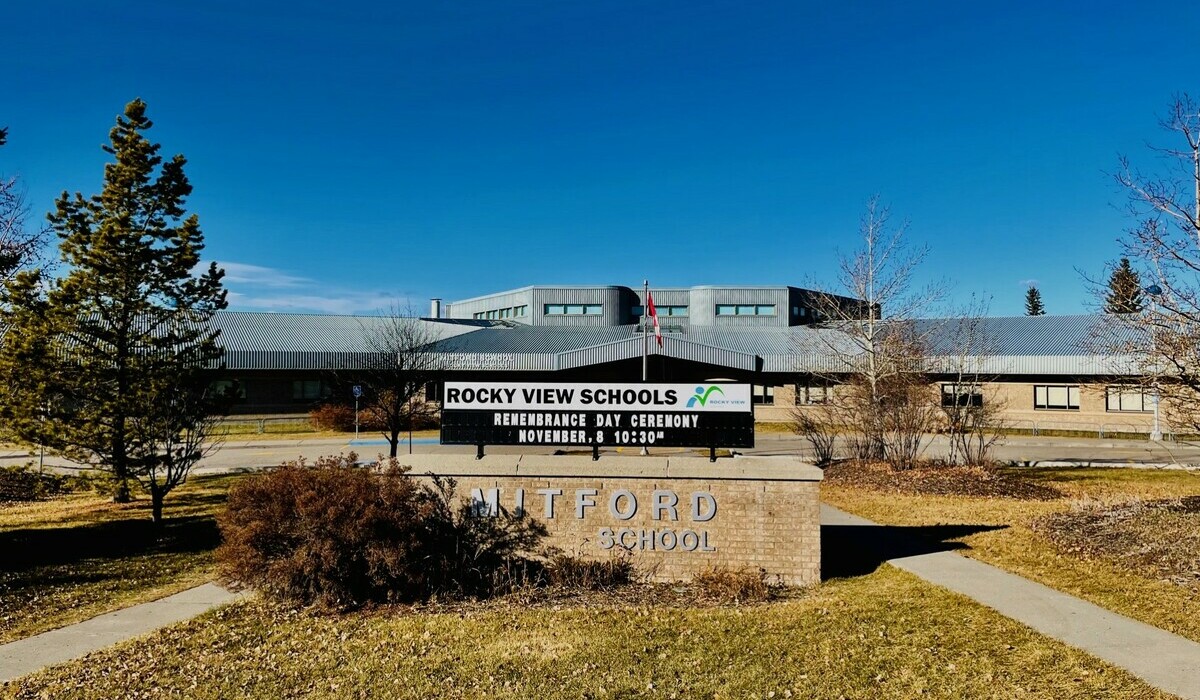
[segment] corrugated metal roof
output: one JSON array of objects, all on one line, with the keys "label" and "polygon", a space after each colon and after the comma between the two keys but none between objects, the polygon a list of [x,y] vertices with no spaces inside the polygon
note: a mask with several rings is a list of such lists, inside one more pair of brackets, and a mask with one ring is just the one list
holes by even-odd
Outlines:
[{"label": "corrugated metal roof", "polygon": [[[537,326],[481,321],[451,321],[423,320],[438,341],[435,347],[448,355],[451,367],[461,369],[550,371],[637,357],[641,355],[641,336],[635,326]],[[368,335],[388,320],[382,317],[242,312],[220,312],[212,323],[223,331],[219,340],[226,348],[225,362],[230,369],[322,369],[360,365],[372,356]],[[1104,337],[1131,341],[1132,332],[1102,315],[995,318],[982,319],[976,329],[988,351],[974,354],[973,369],[993,374],[1123,374],[1136,372],[1135,363],[1126,357],[1104,352]],[[692,326],[664,335],[664,349],[652,348],[654,353],[750,371],[757,369],[770,372],[835,372],[847,369],[840,358],[855,355],[855,344],[848,334],[836,329],[801,326],[786,328],[752,328]],[[914,322],[915,331],[925,337],[934,355],[952,353],[966,330],[961,319],[928,319]]]},{"label": "corrugated metal roof", "polygon": [[1119,320],[1110,315],[1073,315],[1061,316],[990,317],[974,320],[952,319],[926,319],[915,322],[916,331],[925,338],[932,353],[952,353],[963,341],[963,335],[974,333],[989,349],[989,354],[1013,356],[1073,356],[1098,354],[1110,346],[1113,339],[1133,342],[1134,336],[1130,324],[1115,322]]},{"label": "corrugated metal roof", "polygon": [[[222,330],[218,340],[225,348],[225,364],[230,369],[246,370],[261,369],[302,369],[311,370],[360,367],[378,355],[368,341],[372,333],[380,331],[389,320],[385,317],[224,311],[216,313],[210,324]],[[444,340],[493,326],[476,322],[451,322],[421,320],[432,338]]]},{"label": "corrugated metal roof", "polygon": [[630,337],[631,326],[542,326],[512,325],[479,329],[467,334],[462,334],[439,343],[439,347],[447,352],[470,353],[522,353],[555,354],[624,339]]}]

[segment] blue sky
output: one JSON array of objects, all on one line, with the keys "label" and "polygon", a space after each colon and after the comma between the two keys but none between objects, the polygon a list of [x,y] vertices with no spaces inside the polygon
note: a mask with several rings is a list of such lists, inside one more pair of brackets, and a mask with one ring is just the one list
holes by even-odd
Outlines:
[{"label": "blue sky", "polygon": [[663,1],[415,3],[411,2],[66,2],[13,4],[4,10],[7,69],[0,92],[0,124],[10,128],[9,145],[0,150],[0,172],[20,175],[39,218],[61,190],[97,192],[106,155],[99,149],[118,111],[136,95],[147,101],[163,151],[185,154],[210,257],[228,266],[232,308],[371,313],[400,298],[424,311],[431,296],[456,299],[528,284],[750,284],[830,283],[838,251],[853,249],[864,202],[875,192],[910,224],[910,238],[931,248],[922,276],[949,280],[954,299],[991,295],[993,314],[1021,314],[1025,283],[1036,280],[1050,313],[1080,313],[1096,306],[1075,268],[1097,273],[1120,254],[1116,239],[1129,224],[1110,174],[1121,153],[1152,164],[1144,143],[1161,140],[1156,121],[1176,91],[1198,92],[1200,2],[1154,7],[1133,3],[852,3]]}]

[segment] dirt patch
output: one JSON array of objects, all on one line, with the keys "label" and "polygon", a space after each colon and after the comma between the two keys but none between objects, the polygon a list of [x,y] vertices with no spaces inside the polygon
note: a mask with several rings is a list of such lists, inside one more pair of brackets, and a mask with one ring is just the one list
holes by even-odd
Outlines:
[{"label": "dirt patch", "polygon": [[884,463],[866,463],[849,460],[831,465],[825,471],[825,479],[827,483],[872,490],[911,495],[961,496],[1046,501],[1060,498],[1064,495],[1057,490],[996,469],[981,467],[930,465],[898,472]]},{"label": "dirt patch", "polygon": [[1109,560],[1137,574],[1187,587],[1200,587],[1200,495],[1174,499],[1133,501],[1114,505],[1082,504],[1069,511],[1044,516],[1033,523],[1033,529],[1047,537],[1063,552],[1077,556]]}]

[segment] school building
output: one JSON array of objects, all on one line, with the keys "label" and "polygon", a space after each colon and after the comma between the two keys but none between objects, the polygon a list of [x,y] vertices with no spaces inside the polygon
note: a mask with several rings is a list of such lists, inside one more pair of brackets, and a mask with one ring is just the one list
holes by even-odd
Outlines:
[{"label": "school building", "polygon": [[[829,383],[842,366],[836,359],[854,346],[844,332],[820,317],[818,299],[833,299],[844,317],[866,317],[867,305],[849,297],[823,297],[814,291],[788,286],[708,286],[651,289],[662,332],[662,347],[646,334],[642,288],[611,286],[532,286],[449,303],[432,302],[429,316],[418,321],[429,331],[446,367],[444,380],[567,381],[641,381],[646,351],[648,381],[679,382],[730,380],[752,384],[758,421],[789,421],[797,408],[829,400]],[[980,384],[971,401],[996,401],[1008,426],[1020,429],[1072,429],[1147,433],[1153,422],[1153,398],[1139,386],[1134,360],[1094,350],[1105,316],[1076,316],[996,317],[982,319],[973,331],[987,338],[967,360]],[[386,322],[378,317],[226,311],[214,318],[225,347],[225,379],[237,381],[243,395],[236,412],[250,414],[293,414],[335,397],[331,372],[344,373],[377,356],[368,338]],[[950,319],[927,319],[916,322],[934,358],[959,352],[962,321]],[[945,387],[958,377],[945,373],[930,378]],[[436,400],[437,385],[428,394]]]}]

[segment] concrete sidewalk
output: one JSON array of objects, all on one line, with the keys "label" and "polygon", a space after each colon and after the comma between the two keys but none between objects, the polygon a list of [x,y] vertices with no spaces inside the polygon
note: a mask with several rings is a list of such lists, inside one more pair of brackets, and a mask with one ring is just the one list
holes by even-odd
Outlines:
[{"label": "concrete sidewalk", "polygon": [[[1048,636],[1085,651],[1137,676],[1152,686],[1188,699],[1200,700],[1200,644],[1157,628],[1117,614],[1077,598],[950,551],[940,551],[887,559],[888,563],[934,584],[966,596]],[[871,527],[881,527],[873,522],[822,504],[821,525]],[[887,547],[887,536],[878,538],[880,548]]]},{"label": "concrete sidewalk", "polygon": [[237,599],[242,595],[229,592],[211,582],[168,597],[108,613],[88,620],[0,646],[0,682],[8,681],[52,665],[78,658],[86,654],[191,618],[218,606]]}]

